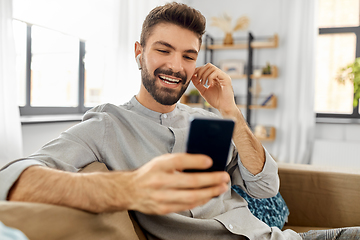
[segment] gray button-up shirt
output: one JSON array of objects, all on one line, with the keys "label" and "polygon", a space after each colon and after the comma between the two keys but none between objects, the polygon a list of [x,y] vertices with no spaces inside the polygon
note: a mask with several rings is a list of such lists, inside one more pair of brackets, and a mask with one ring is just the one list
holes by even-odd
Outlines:
[{"label": "gray button-up shirt", "polygon": [[[29,157],[17,160],[6,166],[0,172],[0,200],[5,200],[9,190],[24,169],[33,165],[43,165],[62,170],[74,172],[92,162],[97,161],[105,163],[110,170],[131,170],[141,166],[157,156],[167,153],[184,152],[190,117],[195,116],[217,117],[216,115],[202,109],[194,109],[182,104],[178,103],[172,112],[164,114],[152,111],[143,106],[133,97],[131,101],[121,106],[115,106],[111,104],[100,105],[87,112],[84,116],[82,122],[64,132],[57,138],[48,143],[41,149]],[[148,238],[173,239],[240,239],[244,236],[250,239],[301,239],[295,232],[289,231],[282,232],[276,228],[271,228],[251,214],[247,207],[247,202],[230,188],[227,192],[203,205],[190,210],[163,216],[147,215],[135,211],[136,219],[148,233]],[[242,164],[237,154],[234,150],[232,156],[228,163],[227,170],[232,178],[229,185],[238,185],[251,196],[258,198],[265,198],[274,196],[278,192],[279,182],[276,163],[266,151],[266,161],[262,172],[254,176]]]}]

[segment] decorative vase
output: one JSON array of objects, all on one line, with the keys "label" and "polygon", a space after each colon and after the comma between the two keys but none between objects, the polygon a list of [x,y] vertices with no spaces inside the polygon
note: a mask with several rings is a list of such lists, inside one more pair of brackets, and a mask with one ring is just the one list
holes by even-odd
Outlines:
[{"label": "decorative vase", "polygon": [[233,45],[233,38],[231,33],[226,33],[223,43],[225,45]]}]

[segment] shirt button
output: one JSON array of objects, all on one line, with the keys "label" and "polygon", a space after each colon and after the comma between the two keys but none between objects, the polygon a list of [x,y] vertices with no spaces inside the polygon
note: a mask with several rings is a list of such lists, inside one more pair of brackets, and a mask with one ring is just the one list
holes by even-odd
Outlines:
[{"label": "shirt button", "polygon": [[231,224],[229,224],[229,228],[232,229],[233,229],[233,225]]},{"label": "shirt button", "polygon": [[165,118],[167,118],[167,114],[163,114],[163,118],[167,119]]}]

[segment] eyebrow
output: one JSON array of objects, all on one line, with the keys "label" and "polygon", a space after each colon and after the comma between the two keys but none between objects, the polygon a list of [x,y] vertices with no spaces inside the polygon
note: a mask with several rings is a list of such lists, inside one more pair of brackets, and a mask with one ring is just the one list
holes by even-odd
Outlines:
[{"label": "eyebrow", "polygon": [[[158,44],[163,45],[170,48],[174,50],[176,50],[175,47],[168,43],[164,41],[157,41],[152,45],[156,45]],[[199,54],[197,53],[199,52],[194,49],[188,49],[183,52],[190,53]]]}]

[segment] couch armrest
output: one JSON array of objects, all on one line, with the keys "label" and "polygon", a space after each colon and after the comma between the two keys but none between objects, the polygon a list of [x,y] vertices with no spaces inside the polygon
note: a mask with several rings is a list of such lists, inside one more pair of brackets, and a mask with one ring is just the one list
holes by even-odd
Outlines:
[{"label": "couch armrest", "polygon": [[280,188],[280,192],[288,206],[290,211],[288,225],[297,226],[326,227],[331,228],[353,226],[360,226],[360,209],[358,205],[360,197],[360,169],[356,170],[352,169],[343,169],[297,164],[289,164],[279,163]]},{"label": "couch armrest", "polygon": [[[72,208],[42,203],[6,201],[0,201],[0,220],[7,226],[21,230],[29,239],[34,240],[50,239],[53,240],[92,240],[105,239],[109,240],[130,239],[145,240],[146,238],[141,229],[131,216],[128,211],[122,211],[96,214]],[[81,172],[85,173],[102,171],[103,172],[108,171],[104,163],[95,162],[83,168]]]}]

